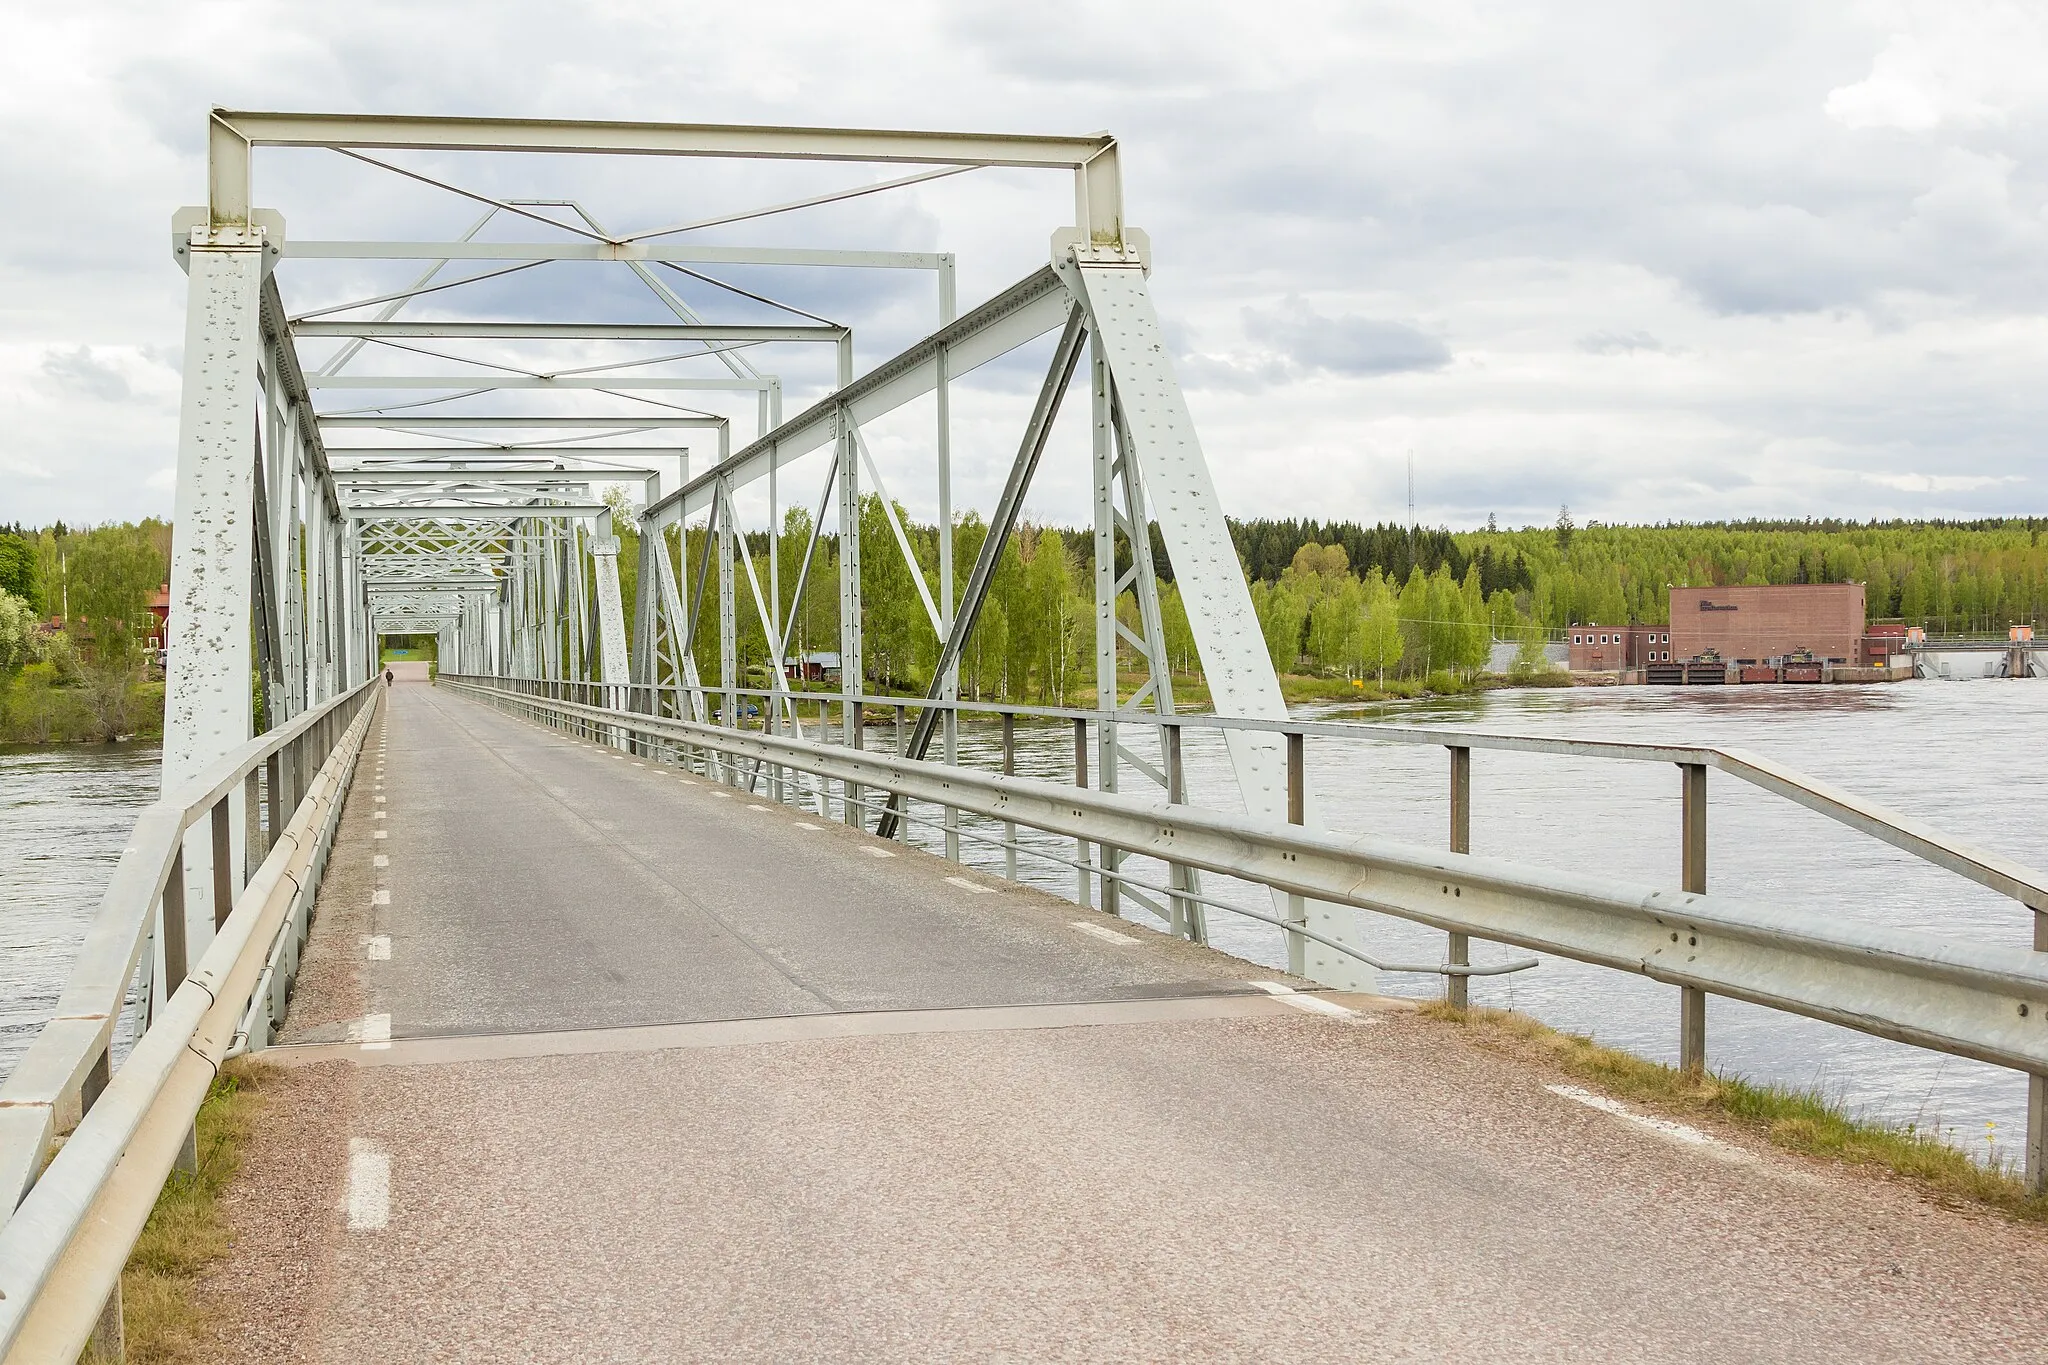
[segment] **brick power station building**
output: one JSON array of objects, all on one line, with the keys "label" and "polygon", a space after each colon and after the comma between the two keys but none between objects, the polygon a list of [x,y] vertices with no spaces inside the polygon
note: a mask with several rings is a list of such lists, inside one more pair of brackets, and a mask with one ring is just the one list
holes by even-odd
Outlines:
[{"label": "brick power station building", "polygon": [[1861,583],[1670,588],[1669,615],[1672,654],[1679,660],[1698,659],[1711,651],[1726,662],[1761,664],[1803,651],[1816,660],[1854,665],[1860,658],[1859,645],[1865,631],[1865,589]]},{"label": "brick power station building", "polygon": [[1574,625],[1570,635],[1570,667],[1576,671],[1642,670],[1651,682],[1723,681],[1723,668],[1735,670],[1726,681],[1818,681],[1822,664],[1856,666],[1867,662],[1864,585],[1843,584],[1688,587],[1669,589],[1669,624],[1620,626]]}]

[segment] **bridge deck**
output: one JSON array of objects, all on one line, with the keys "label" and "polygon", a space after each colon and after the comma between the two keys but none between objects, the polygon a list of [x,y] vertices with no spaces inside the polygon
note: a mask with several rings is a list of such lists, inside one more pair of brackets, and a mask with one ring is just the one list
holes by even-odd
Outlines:
[{"label": "bridge deck", "polygon": [[1275,974],[1133,928],[1122,944],[1074,928],[1086,911],[851,831],[540,730],[426,687],[398,686],[387,707],[385,772],[368,763],[350,800],[286,1040],[273,1115],[252,1151],[235,1214],[233,1355],[342,1361],[1050,1359],[1904,1359],[2034,1350],[2048,1323],[2025,1231],[1773,1154],[1677,1144],[1547,1091],[1536,1071],[1378,1001],[1336,1018],[1244,984]]}]

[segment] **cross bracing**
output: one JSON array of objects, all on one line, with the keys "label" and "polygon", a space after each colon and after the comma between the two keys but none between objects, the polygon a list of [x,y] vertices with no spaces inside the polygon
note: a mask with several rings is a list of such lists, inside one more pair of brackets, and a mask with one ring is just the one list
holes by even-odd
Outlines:
[{"label": "cross bracing", "polygon": [[[1149,526],[1161,531],[1218,710],[1267,719],[1284,713],[1212,482],[1149,296],[1150,244],[1126,219],[1115,138],[214,112],[209,119],[209,202],[175,216],[175,253],[190,275],[191,316],[180,459],[179,523],[222,533],[178,538],[167,772],[187,771],[249,733],[247,671],[262,679],[266,716],[285,718],[375,670],[379,633],[432,633],[446,671],[627,686],[660,713],[741,724],[740,691],[766,685],[770,727],[798,726],[802,703],[786,677],[807,587],[836,579],[841,743],[858,744],[868,689],[863,562],[897,561],[905,607],[930,638],[930,700],[957,701],[960,660],[1042,467],[1075,459],[1060,431],[1086,431],[1080,478],[1094,507],[1095,703],[1103,712],[1173,711]],[[962,309],[953,254],[874,241],[752,244],[731,237],[988,167],[1038,169],[1071,177],[1074,216],[1035,228],[1053,241],[1047,263]],[[683,198],[622,229],[592,193],[564,193],[553,174],[574,158],[621,156],[808,164],[841,183],[737,209]],[[252,196],[261,147],[317,149],[352,176],[375,176],[469,217],[455,234],[408,220],[387,235],[327,232],[317,203],[304,241]],[[924,563],[899,501],[955,523],[956,402],[1004,357],[1042,367],[1007,448],[969,455],[1000,489],[976,563],[956,563],[949,533]],[[929,282],[927,334],[864,356],[860,293],[829,284],[853,272]],[[1284,755],[1272,735],[1250,730],[1229,736],[1238,789],[1253,814],[1286,818]],[[1095,736],[1093,785],[1168,784],[1170,760],[1105,723]],[[953,711],[922,708],[910,749],[952,761],[958,752]],[[619,572],[624,513],[638,534],[631,622]],[[740,617],[758,622],[770,658],[751,672],[741,656]],[[1284,913],[1341,936],[1352,928],[1290,900]],[[1293,964],[1341,981],[1336,960]],[[1198,910],[1172,926],[1200,938]]]}]

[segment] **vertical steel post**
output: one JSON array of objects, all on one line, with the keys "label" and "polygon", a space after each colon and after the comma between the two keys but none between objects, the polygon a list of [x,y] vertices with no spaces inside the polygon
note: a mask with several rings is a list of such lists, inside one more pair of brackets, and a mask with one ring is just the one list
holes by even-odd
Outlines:
[{"label": "vertical steel post", "polygon": [[[955,580],[950,423],[950,356],[943,342],[936,347],[934,362],[936,413],[936,452],[940,639],[942,644],[952,633],[957,607]],[[950,254],[941,255],[938,270],[938,319],[941,329],[955,320],[957,308],[954,260]],[[942,715],[940,725],[943,761],[950,766],[958,763],[958,713],[949,707]],[[952,861],[960,860],[959,809],[948,805],[943,811],[945,856]],[[950,704],[959,701],[957,653],[947,661],[940,682],[939,699]]]},{"label": "vertical steel post", "polygon": [[[1286,731],[1287,822],[1294,825],[1304,825],[1306,820],[1305,755],[1305,735],[1301,732]],[[1298,976],[1306,973],[1306,940],[1298,933],[1289,931],[1287,935],[1288,972]],[[1285,898],[1285,919],[1291,924],[1306,924],[1306,902],[1299,894],[1290,893]]]},{"label": "vertical steel post", "polygon": [[[1003,772],[1005,776],[1014,776],[1016,771],[1015,718],[1014,713],[1004,712],[1001,717],[1002,725]],[[1014,882],[1017,877],[1017,827],[1014,821],[1005,821],[1005,876]]]},{"label": "vertical steel post", "polygon": [[[861,495],[858,475],[860,460],[850,413],[842,402],[837,409],[839,550],[842,720],[845,744],[851,749],[859,744],[860,700],[864,682],[860,525]],[[844,823],[862,824],[859,785],[848,781],[842,784]],[[840,347],[840,388],[851,382],[850,341]]]},{"label": "vertical steel post", "polygon": [[[1182,747],[1182,725],[1169,722],[1161,725],[1161,744],[1166,780],[1166,795],[1169,805],[1184,804],[1186,799]],[[1198,918],[1196,903],[1181,894],[1171,897],[1169,932],[1194,942],[1204,941],[1206,937]],[[1168,869],[1168,884],[1176,893],[1189,890],[1189,870],[1184,864],[1171,863]]]},{"label": "vertical steel post", "polygon": [[[1085,717],[1075,717],[1074,722],[1074,769],[1076,786],[1085,790],[1089,785],[1088,774],[1088,742],[1087,723]],[[1084,907],[1093,906],[1088,840],[1077,838],[1075,842],[1077,870],[1077,902]]]},{"label": "vertical steel post", "polygon": [[[185,866],[182,848],[175,854],[170,873],[162,890],[160,935],[164,967],[160,978],[162,1000],[167,1001],[186,977],[188,971]],[[153,998],[152,1011],[157,1004]]]},{"label": "vertical steel post", "polygon": [[225,796],[212,805],[210,814],[213,906],[213,924],[216,931],[224,924],[232,910],[234,900],[233,867],[231,859],[231,817],[229,800]]},{"label": "vertical steel post", "polygon": [[[1449,746],[1450,762],[1450,851],[1459,854],[1470,854],[1471,790],[1470,786],[1471,754],[1469,747]],[[1469,976],[1457,973],[1446,975],[1446,1002],[1455,1009],[1466,1009],[1469,1004]],[[1452,931],[1448,936],[1448,965],[1455,968],[1470,965],[1469,935]]]},{"label": "vertical steel post", "polygon": [[[2027,1192],[2037,1196],[2048,1192],[2048,1076],[2030,1073],[2028,1077],[2028,1097],[2024,1182]],[[2048,912],[2034,910],[2032,946],[2035,953],[2048,952]]]},{"label": "vertical steel post", "polygon": [[[255,474],[263,415],[261,298],[263,277],[281,246],[282,222],[254,223],[245,205],[238,214],[175,220],[188,278],[174,521],[178,528],[171,563],[162,790],[171,791],[252,735],[251,671],[254,665],[249,585],[256,547],[253,520]],[[206,844],[196,839],[184,862],[194,897],[206,894]]]},{"label": "vertical steel post", "polygon": [[[1683,891],[1703,895],[1707,888],[1707,770],[1704,764],[1682,764],[1682,853]],[[1680,1005],[1680,1071],[1696,1075],[1704,1072],[1706,1061],[1706,993],[1696,988],[1682,986]]]}]

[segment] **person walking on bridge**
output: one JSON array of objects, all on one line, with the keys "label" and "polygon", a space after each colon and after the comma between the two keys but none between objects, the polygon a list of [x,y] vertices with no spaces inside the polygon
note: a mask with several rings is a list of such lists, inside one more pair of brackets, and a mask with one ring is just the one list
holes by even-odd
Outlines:
[{"label": "person walking on bridge", "polygon": [[393,681],[395,676],[393,670],[387,668],[384,672],[384,682],[388,688]]}]

